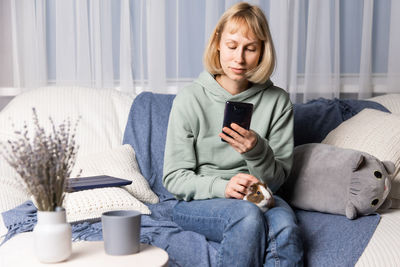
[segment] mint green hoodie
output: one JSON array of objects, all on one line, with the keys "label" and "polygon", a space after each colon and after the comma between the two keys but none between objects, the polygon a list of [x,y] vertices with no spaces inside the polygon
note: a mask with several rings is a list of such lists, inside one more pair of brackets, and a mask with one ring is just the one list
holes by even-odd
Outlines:
[{"label": "mint green hoodie", "polygon": [[[189,200],[196,199],[223,198],[228,181],[238,173],[249,173],[267,184],[275,192],[284,182],[289,173],[292,164],[293,146],[293,109],[288,95],[283,89],[276,87],[269,80],[263,84],[256,84],[240,94],[232,95],[218,84],[212,75],[204,71],[192,84],[180,90],[174,100],[170,115],[165,150],[163,184],[177,199]],[[241,154],[236,151],[227,143],[222,141],[218,135],[222,129],[225,104],[227,100],[247,102],[254,105],[253,114],[250,128],[258,134],[258,140],[256,146],[248,152]]]}]

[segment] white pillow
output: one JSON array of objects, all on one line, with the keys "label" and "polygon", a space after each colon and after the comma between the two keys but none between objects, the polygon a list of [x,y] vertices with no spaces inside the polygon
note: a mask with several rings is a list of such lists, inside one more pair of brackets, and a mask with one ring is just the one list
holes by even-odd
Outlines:
[{"label": "white pillow", "polygon": [[[50,115],[57,126],[69,117],[74,121],[81,115],[75,140],[80,147],[78,153],[78,158],[85,155],[103,151],[121,145],[124,131],[126,124],[131,104],[135,95],[128,95],[117,91],[113,89],[99,89],[79,87],[44,87],[35,89],[22,93],[11,100],[8,104],[0,113],[0,142],[5,142],[12,137],[14,130],[21,130],[25,120],[31,133],[33,125],[32,120],[32,107],[36,107],[40,125],[44,127],[46,131],[50,130],[50,123],[48,119]],[[0,212],[13,208],[18,205],[29,199],[29,195],[17,181],[17,174],[0,156]],[[15,123],[15,128],[11,128],[12,123]]]},{"label": "white pillow", "polygon": [[159,200],[157,196],[151,189],[147,181],[140,173],[133,148],[128,143],[109,150],[98,153],[83,156],[79,158],[73,170],[72,177],[81,170],[81,177],[89,176],[106,175],[128,180],[132,180],[132,184],[122,187],[124,188],[116,187],[86,190],[66,194],[63,206],[65,207],[67,214],[67,220],[70,222],[95,219],[99,219],[102,213],[107,211],[124,209],[127,210],[137,210],[144,214],[150,214],[150,209],[140,201],[151,203],[158,203]]},{"label": "white pillow", "polygon": [[388,94],[375,97],[374,97],[367,100],[373,101],[379,103],[385,107],[391,112],[395,114],[400,114],[400,94]]},{"label": "white pillow", "polygon": [[344,148],[354,149],[368,153],[376,157],[382,161],[391,161],[395,164],[396,170],[392,179],[392,187],[389,196],[396,199],[400,199],[400,120],[400,116],[372,109],[364,109],[356,115],[348,120],[340,124],[336,129],[332,130],[322,142],[323,143],[333,145]]},{"label": "white pillow", "polygon": [[72,178],[81,168],[82,170],[81,177],[88,176],[106,175],[133,181],[131,185],[124,186],[124,188],[136,198],[141,201],[154,204],[159,202],[158,196],[152,191],[146,179],[141,174],[135,157],[135,153],[133,149],[128,143],[103,152],[89,155],[82,157],[77,161],[72,174]]},{"label": "white pillow", "polygon": [[110,187],[106,188],[100,188],[75,192],[66,194],[64,200],[63,205],[66,210],[67,221],[71,223],[80,221],[100,219],[103,212],[115,210],[135,210],[139,211],[143,214],[149,214],[151,213],[147,206],[128,193],[125,189],[117,187]]}]

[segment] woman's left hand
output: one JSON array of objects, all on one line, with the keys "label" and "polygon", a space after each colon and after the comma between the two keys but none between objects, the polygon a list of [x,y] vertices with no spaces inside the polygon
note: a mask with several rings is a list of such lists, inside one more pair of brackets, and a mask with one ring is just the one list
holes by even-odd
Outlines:
[{"label": "woman's left hand", "polygon": [[[236,151],[242,154],[247,152],[254,148],[257,143],[257,136],[253,130],[247,130],[235,123],[230,124],[232,129],[228,128],[230,127],[225,127],[222,130],[224,131],[218,135],[224,140],[230,144]],[[230,135],[231,137],[227,136]]]}]

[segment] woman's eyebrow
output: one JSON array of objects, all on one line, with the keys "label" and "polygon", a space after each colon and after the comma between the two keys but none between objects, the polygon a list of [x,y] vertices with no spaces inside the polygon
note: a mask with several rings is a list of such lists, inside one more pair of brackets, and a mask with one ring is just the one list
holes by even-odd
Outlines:
[{"label": "woman's eyebrow", "polygon": [[[258,43],[258,41],[252,41],[254,42],[245,43],[246,46],[251,45],[257,45]],[[237,43],[239,42],[233,39],[226,39],[225,41],[229,43],[230,42]]]}]

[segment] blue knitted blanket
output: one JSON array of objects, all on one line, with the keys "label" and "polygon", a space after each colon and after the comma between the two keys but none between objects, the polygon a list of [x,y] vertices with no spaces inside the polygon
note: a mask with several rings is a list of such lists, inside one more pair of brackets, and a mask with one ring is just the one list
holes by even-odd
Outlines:
[{"label": "blue knitted blanket", "polygon": [[[151,244],[162,248],[168,252],[170,260],[168,266],[215,266],[219,247],[218,243],[208,241],[204,236],[190,231],[184,231],[170,219],[171,211],[176,202],[172,195],[163,187],[161,179],[162,175],[164,148],[169,115],[174,95],[153,94],[146,92],[137,96],[131,108],[122,143],[131,145],[134,149],[141,172],[160,199],[160,204],[148,205],[153,214],[142,216],[141,242]],[[379,222],[380,217],[376,214],[359,218],[355,220],[349,220],[344,216],[296,210],[304,241],[306,266],[354,266],[367,245]],[[366,107],[387,111],[384,107],[376,103],[368,101],[346,100],[331,100],[319,99],[307,104],[295,105],[295,140],[299,144],[309,142],[320,142],[328,132],[347,119]],[[18,233],[32,230],[36,222],[36,210],[31,202],[27,202],[12,210],[2,213],[4,222],[9,230],[5,240]],[[91,223],[85,222],[72,225],[73,236],[74,240],[101,240],[101,222]],[[323,118],[321,116],[329,116],[331,123]],[[318,123],[323,124],[323,131],[317,131],[322,129]],[[314,128],[316,132],[310,133]],[[305,120],[308,126],[304,126]]]}]

